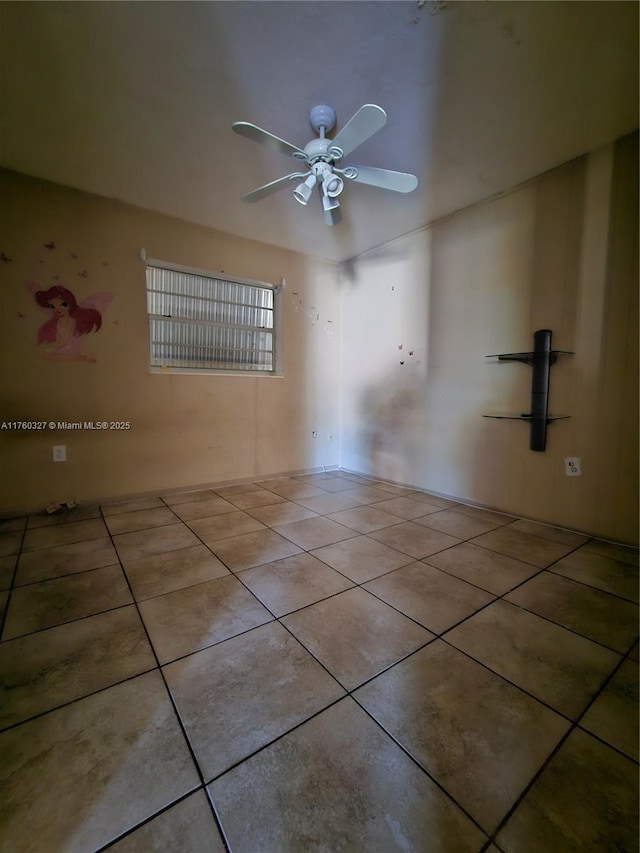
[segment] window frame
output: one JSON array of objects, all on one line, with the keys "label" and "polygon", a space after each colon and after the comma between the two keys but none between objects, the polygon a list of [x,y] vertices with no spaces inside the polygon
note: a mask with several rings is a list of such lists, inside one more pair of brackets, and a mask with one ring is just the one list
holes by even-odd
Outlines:
[{"label": "window frame", "polygon": [[[284,279],[278,284],[230,275],[221,270],[215,271],[183,265],[154,258],[149,258],[142,249],[141,256],[145,266],[145,296],[147,319],[149,372],[155,374],[172,374],[261,377],[266,378],[283,378],[281,337],[282,317],[281,292],[284,285]],[[264,289],[273,291],[273,327],[269,330],[272,334],[273,346],[272,370],[240,369],[230,369],[211,366],[199,368],[193,367],[151,365],[152,355],[152,320],[157,319],[166,319],[159,315],[149,313],[148,297],[149,287],[147,272],[148,267],[169,271]],[[202,321],[194,321],[196,325]]]}]

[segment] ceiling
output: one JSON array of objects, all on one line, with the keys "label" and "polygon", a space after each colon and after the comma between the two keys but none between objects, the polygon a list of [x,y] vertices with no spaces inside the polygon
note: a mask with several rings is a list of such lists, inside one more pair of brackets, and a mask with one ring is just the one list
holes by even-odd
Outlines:
[{"label": "ceiling", "polygon": [[[335,261],[343,261],[456,210],[511,187],[635,129],[638,125],[638,4],[634,2],[449,2],[440,0],[249,2],[0,2],[0,30],[4,33],[0,69],[0,166],[137,205],[217,229]],[[417,190],[407,195],[351,183],[341,195],[343,222],[334,228],[324,226],[318,198],[301,208],[288,188],[255,204],[242,203],[240,195],[297,169],[294,159],[232,133],[233,121],[250,121],[301,147],[314,137],[307,116],[313,104],[333,105],[340,129],[363,103],[378,103],[388,114],[387,125],[348,157],[347,161],[414,173],[420,181]]]}]

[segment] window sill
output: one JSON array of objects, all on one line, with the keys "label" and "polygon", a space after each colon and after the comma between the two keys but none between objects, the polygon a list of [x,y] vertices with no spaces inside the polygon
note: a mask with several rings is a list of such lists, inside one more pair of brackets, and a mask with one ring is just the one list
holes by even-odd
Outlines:
[{"label": "window sill", "polygon": [[267,371],[241,371],[218,369],[198,369],[150,366],[148,371],[152,374],[171,375],[226,376],[256,378],[281,379],[285,377],[282,373]]}]

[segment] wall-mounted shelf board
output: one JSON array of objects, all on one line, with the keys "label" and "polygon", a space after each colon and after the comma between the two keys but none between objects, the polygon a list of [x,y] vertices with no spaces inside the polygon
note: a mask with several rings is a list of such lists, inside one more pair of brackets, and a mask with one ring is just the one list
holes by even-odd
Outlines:
[{"label": "wall-mounted shelf board", "polygon": [[548,424],[557,420],[568,419],[571,415],[549,415],[548,406],[550,367],[556,362],[558,355],[574,354],[570,351],[551,349],[552,330],[539,330],[534,333],[534,350],[529,352],[506,353],[489,355],[485,358],[496,358],[500,361],[514,361],[524,363],[532,367],[531,408],[530,413],[486,413],[483,417],[498,419],[521,420],[530,421],[530,449],[536,451],[544,451],[546,446],[546,433]]}]

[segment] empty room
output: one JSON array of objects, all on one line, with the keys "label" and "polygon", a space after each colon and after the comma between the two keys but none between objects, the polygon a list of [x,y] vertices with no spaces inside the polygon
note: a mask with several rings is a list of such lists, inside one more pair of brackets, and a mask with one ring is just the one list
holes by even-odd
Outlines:
[{"label": "empty room", "polygon": [[209,2],[10,2],[0,2],[0,763],[0,852],[5,853],[391,853],[593,853],[638,851],[638,127],[639,8],[636,2],[457,2],[453,0],[213,0]]}]

